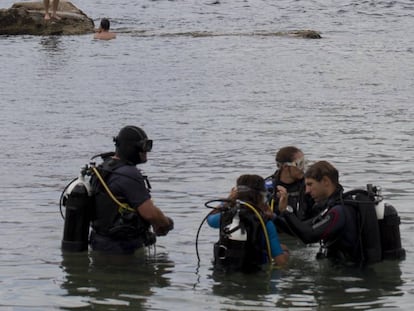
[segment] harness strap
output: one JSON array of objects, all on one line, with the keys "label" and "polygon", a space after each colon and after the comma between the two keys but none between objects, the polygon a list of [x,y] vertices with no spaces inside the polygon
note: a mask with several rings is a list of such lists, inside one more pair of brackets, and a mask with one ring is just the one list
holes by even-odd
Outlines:
[{"label": "harness strap", "polygon": [[104,188],[107,192],[111,199],[119,206],[118,211],[120,213],[122,213],[122,211],[127,210],[133,212],[137,212],[126,203],[121,203],[113,194],[107,185],[97,169],[95,168],[97,167],[92,166],[91,168]]}]

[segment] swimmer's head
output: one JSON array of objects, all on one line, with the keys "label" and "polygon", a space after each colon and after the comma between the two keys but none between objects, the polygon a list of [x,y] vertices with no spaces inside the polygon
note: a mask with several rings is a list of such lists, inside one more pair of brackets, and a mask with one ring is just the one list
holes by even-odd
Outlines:
[{"label": "swimmer's head", "polygon": [[110,22],[107,18],[103,18],[101,21],[100,26],[101,29],[105,30],[109,30],[110,28]]}]

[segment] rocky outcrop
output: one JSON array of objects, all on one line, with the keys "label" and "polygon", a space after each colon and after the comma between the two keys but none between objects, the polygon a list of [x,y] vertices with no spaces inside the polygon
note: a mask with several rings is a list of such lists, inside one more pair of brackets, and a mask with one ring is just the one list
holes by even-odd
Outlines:
[{"label": "rocky outcrop", "polygon": [[253,36],[286,37],[293,37],[309,39],[321,39],[322,37],[320,33],[314,30],[295,30],[287,31],[271,32],[267,31],[251,32],[220,32],[200,31],[178,32],[170,32],[148,31],[138,30],[140,31],[130,30],[124,30],[123,33],[129,33],[137,37],[154,37],[158,36],[163,37],[175,37],[179,36],[198,37],[212,37],[245,36],[249,37]]},{"label": "rocky outcrop", "polygon": [[320,39],[322,38],[319,32],[312,30],[295,30],[297,31],[292,31],[288,32],[288,35],[296,37],[299,37],[309,39]]},{"label": "rocky outcrop", "polygon": [[293,30],[289,31],[271,32],[258,32],[254,33],[255,35],[262,36],[280,36],[285,37],[283,36],[291,37],[295,37],[309,39],[320,39],[322,38],[320,33],[314,30]]},{"label": "rocky outcrop", "polygon": [[94,21],[70,2],[63,1],[61,0],[58,7],[57,14],[62,18],[59,20],[44,20],[45,11],[44,10],[43,1],[39,2],[22,2],[13,4],[11,8],[7,9],[0,9],[0,35],[74,35],[94,33]]}]

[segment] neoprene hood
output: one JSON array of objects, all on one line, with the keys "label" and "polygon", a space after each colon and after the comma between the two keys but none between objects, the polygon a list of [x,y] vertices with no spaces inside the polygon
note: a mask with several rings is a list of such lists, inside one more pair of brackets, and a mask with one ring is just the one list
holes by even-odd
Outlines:
[{"label": "neoprene hood", "polygon": [[152,140],[149,140],[144,130],[136,126],[130,126],[130,125],[122,128],[116,137],[113,139],[115,143],[117,155],[122,159],[135,165],[137,164],[146,162],[146,159],[142,159],[141,153],[150,152],[152,148]]}]

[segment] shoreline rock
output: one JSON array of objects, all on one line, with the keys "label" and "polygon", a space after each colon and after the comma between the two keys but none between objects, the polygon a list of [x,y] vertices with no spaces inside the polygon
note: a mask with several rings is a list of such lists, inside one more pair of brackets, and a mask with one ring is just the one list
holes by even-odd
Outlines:
[{"label": "shoreline rock", "polygon": [[83,12],[70,2],[61,0],[58,7],[57,14],[62,18],[59,20],[44,20],[44,16],[45,12],[43,2],[20,2],[13,4],[11,8],[7,9],[0,9],[0,35],[77,35],[94,33],[95,28],[94,21]]}]

